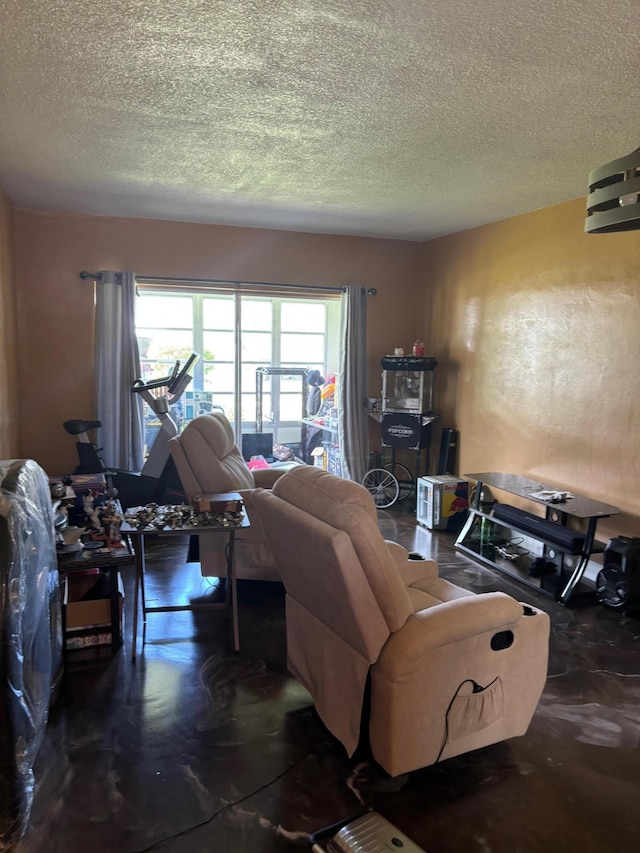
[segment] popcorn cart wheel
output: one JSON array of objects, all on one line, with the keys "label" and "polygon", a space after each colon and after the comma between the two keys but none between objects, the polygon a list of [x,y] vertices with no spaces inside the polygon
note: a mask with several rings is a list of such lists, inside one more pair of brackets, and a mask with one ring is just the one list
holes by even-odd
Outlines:
[{"label": "popcorn cart wheel", "polygon": [[363,477],[362,484],[371,494],[377,507],[383,509],[391,506],[398,500],[400,493],[400,485],[397,478],[391,471],[386,468],[372,468]]},{"label": "popcorn cart wheel", "polygon": [[415,487],[415,479],[408,468],[404,465],[393,460],[383,466],[387,470],[395,477],[398,482],[399,488],[399,494],[397,500],[401,503],[413,494]]}]

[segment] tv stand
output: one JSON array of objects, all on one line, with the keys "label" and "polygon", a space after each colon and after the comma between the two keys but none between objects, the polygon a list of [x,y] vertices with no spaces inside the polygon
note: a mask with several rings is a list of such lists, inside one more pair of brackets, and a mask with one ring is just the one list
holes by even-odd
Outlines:
[{"label": "tv stand", "polygon": [[[474,506],[470,507],[467,520],[455,543],[457,547],[494,568],[566,604],[583,576],[591,555],[604,551],[604,544],[596,541],[595,536],[598,519],[618,514],[620,508],[574,494],[559,502],[551,502],[536,496],[554,487],[515,474],[492,472],[464,474],[467,479],[477,481]],[[484,485],[512,494],[544,508],[544,516],[499,503],[490,514],[480,511],[480,494]],[[497,542],[513,543],[516,539],[533,544],[530,550],[525,548],[531,557],[540,556],[549,573],[534,577],[505,546],[496,546]],[[571,517],[587,521],[586,531],[576,531],[568,525]],[[575,556],[576,562],[568,578],[564,563],[567,556]]]}]

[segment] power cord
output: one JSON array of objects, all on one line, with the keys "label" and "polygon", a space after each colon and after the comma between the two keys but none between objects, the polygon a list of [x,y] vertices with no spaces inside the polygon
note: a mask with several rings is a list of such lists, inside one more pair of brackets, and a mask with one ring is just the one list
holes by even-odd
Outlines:
[{"label": "power cord", "polygon": [[524,537],[512,537],[503,544],[495,546],[496,553],[505,559],[512,561],[516,561],[524,557],[531,555],[531,552],[520,544],[524,541]]},{"label": "power cord", "polygon": [[314,749],[310,749],[280,773],[275,776],[267,782],[250,792],[234,801],[227,803],[208,817],[178,832],[165,836],[146,847],[132,852],[135,853],[147,853],[169,840],[180,837],[198,828],[206,825],[210,823],[220,815],[230,809],[250,799],[275,783],[285,776],[292,770],[314,753]]}]

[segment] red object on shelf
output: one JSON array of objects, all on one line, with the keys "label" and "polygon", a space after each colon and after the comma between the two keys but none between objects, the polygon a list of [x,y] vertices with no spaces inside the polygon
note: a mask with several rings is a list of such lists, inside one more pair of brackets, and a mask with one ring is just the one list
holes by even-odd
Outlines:
[{"label": "red object on shelf", "polygon": [[413,356],[424,357],[425,353],[425,349],[423,341],[418,338],[413,345]]}]

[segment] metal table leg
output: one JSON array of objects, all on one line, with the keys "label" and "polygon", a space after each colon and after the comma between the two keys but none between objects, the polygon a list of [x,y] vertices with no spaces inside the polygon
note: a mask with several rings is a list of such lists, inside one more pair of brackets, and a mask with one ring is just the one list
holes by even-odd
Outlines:
[{"label": "metal table leg", "polygon": [[597,518],[593,517],[589,519],[588,527],[584,542],[583,549],[578,562],[569,580],[561,592],[558,599],[561,603],[566,604],[570,598],[575,588],[584,574],[592,551],[597,522]]},{"label": "metal table leg", "polygon": [[144,587],[144,571],[145,567],[144,544],[144,535],[131,536],[135,560],[135,579],[134,602],[132,647],[132,660],[136,660],[137,648],[138,622],[138,614],[140,598],[140,592],[142,598],[143,622],[144,626],[143,631],[143,643],[144,641],[144,628],[146,628],[146,621]]}]

